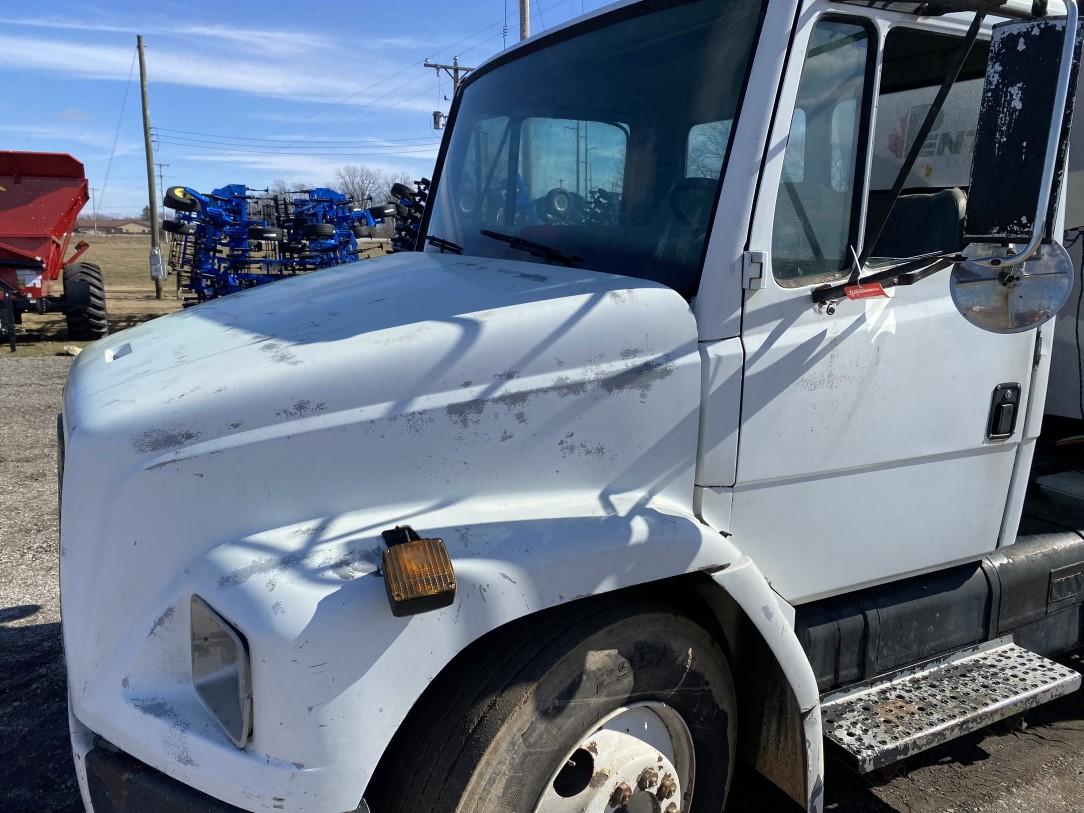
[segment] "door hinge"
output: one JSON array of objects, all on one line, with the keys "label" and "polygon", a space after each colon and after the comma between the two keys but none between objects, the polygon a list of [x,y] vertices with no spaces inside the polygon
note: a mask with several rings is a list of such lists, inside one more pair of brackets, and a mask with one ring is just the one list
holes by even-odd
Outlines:
[{"label": "door hinge", "polygon": [[1038,367],[1042,361],[1043,355],[1043,337],[1041,328],[1039,328],[1036,333],[1035,345],[1033,357],[1033,367]]},{"label": "door hinge", "polygon": [[767,259],[767,254],[763,251],[745,251],[742,256],[743,289],[749,290],[760,289],[763,283],[763,269]]}]

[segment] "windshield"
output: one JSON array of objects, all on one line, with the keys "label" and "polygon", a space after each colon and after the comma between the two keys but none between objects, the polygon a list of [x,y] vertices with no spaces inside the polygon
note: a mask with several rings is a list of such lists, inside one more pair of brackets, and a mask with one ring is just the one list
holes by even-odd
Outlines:
[{"label": "windshield", "polygon": [[690,297],[696,292],[702,257],[732,128],[739,107],[762,11],[761,0],[699,0],[681,3],[646,2],[587,22],[567,35],[478,74],[464,88],[432,207],[427,234],[457,243],[466,254],[562,264],[659,281]]}]

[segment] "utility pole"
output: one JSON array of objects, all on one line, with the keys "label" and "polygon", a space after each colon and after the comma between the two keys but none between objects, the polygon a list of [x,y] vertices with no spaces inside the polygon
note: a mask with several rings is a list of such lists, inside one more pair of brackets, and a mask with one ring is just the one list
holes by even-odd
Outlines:
[{"label": "utility pole", "polygon": [[156,300],[162,298],[162,280],[164,272],[160,248],[160,230],[157,194],[154,169],[154,161],[148,100],[148,88],[143,39],[142,35],[137,35],[137,47],[139,62],[143,122],[151,227],[151,246],[149,260],[150,274],[154,282]]},{"label": "utility pole", "polygon": [[[475,68],[461,66],[457,55],[453,60],[452,64],[433,63],[427,60],[423,64],[424,68],[429,68],[437,70],[438,74],[443,71],[453,80],[453,94],[458,91],[463,81]],[[440,111],[434,111],[433,116],[433,121],[434,129],[441,129],[444,116]]]},{"label": "utility pole", "polygon": [[452,64],[433,63],[427,60],[423,63],[424,67],[437,70],[438,72],[443,70],[453,81],[453,90],[457,92],[461,84],[468,74],[474,70],[474,68],[461,66],[457,56],[452,59],[454,60]]},{"label": "utility pole", "polygon": [[520,0],[520,39],[525,41],[530,35],[530,0]]}]

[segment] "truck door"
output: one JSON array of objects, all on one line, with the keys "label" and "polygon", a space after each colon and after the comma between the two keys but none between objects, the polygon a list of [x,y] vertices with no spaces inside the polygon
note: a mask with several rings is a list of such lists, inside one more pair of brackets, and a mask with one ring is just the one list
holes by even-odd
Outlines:
[{"label": "truck door", "polygon": [[[927,29],[896,27],[851,15],[813,13],[797,33],[771,136],[761,191],[754,212],[749,247],[765,256],[759,287],[746,290],[742,330],[745,358],[737,470],[730,529],[784,597],[796,603],[972,558],[997,546],[1025,422],[1023,411],[1010,437],[988,438],[992,394],[1000,384],[1019,384],[1021,403],[1026,405],[1036,332],[1010,336],[989,334],[967,324],[952,306],[945,272],[872,299],[843,300],[833,307],[814,306],[810,292],[817,286],[847,278],[862,247],[864,228],[882,202],[909,145],[908,132],[917,129],[958,47],[959,38]],[[957,86],[871,259],[917,255],[959,243],[978,100]],[[980,43],[964,76],[980,88],[987,48]]]}]

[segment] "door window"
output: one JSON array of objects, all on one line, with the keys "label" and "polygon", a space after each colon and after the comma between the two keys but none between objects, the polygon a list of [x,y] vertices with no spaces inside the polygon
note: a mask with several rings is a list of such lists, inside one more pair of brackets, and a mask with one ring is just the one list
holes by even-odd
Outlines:
[{"label": "door window", "polygon": [[860,146],[870,61],[873,51],[870,32],[864,25],[833,19],[819,20],[812,34],[798,90],[774,218],[772,256],[774,276],[783,287],[798,287],[834,279],[851,268],[851,249],[856,243]]},{"label": "door window", "polygon": [[[919,156],[872,253],[873,258],[899,259],[928,253],[956,251],[962,249],[963,215],[970,175],[975,135],[990,43],[977,41],[920,151]],[[962,37],[898,26],[888,33],[885,43],[872,153],[867,229],[875,228],[883,218],[894,182],[950,66],[959,51]]]}]

